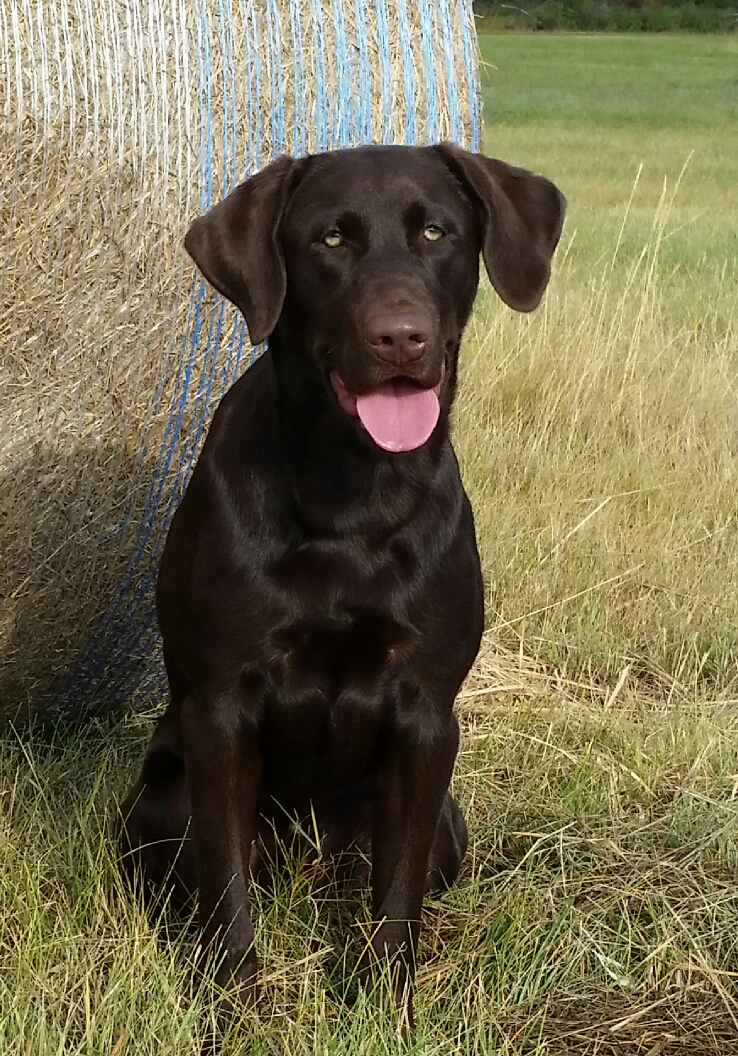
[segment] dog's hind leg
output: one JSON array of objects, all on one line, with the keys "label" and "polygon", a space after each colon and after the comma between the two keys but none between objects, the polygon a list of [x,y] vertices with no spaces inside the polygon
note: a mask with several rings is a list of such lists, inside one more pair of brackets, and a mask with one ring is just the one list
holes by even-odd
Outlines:
[{"label": "dog's hind leg", "polygon": [[171,705],[157,726],[145,756],[141,774],[120,808],[121,818],[120,846],[122,874],[134,885],[142,884],[145,897],[150,901],[161,895],[169,895],[175,905],[183,905],[195,894],[197,886],[194,852],[189,832],[191,811],[185,775],[185,761],[179,732],[178,709]]},{"label": "dog's hind leg", "polygon": [[426,893],[441,892],[448,889],[456,880],[467,847],[468,839],[467,827],[458,805],[448,792],[446,793],[430,855],[425,888]]}]

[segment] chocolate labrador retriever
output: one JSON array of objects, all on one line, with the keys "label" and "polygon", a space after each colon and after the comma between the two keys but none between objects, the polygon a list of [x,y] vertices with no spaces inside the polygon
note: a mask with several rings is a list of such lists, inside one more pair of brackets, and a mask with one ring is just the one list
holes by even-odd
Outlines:
[{"label": "chocolate labrador retriever", "polygon": [[448,434],[460,341],[477,290],[480,249],[492,284],[508,306],[529,312],[543,296],[566,202],[551,181],[492,159],[443,143],[434,147],[370,146],[302,158],[280,157],[193,224],[184,244],[207,280],[243,312],[254,344],[269,338],[269,349],[232,388],[217,410],[203,450],[168,535],[158,580],[157,607],[172,698],[152,737],[139,779],[123,804],[125,868],[152,890],[166,886],[182,900],[197,891],[203,955],[218,951],[218,981],[252,993],[257,970],[248,878],[301,824],[317,829],[324,857],[357,847],[370,856],[373,933],[367,963],[390,957],[396,994],[412,1018],[410,994],[424,893],[453,883],[466,848],[466,825],[448,790],[459,739],[453,701],[478,651],[483,625],[483,589],[472,514]]}]

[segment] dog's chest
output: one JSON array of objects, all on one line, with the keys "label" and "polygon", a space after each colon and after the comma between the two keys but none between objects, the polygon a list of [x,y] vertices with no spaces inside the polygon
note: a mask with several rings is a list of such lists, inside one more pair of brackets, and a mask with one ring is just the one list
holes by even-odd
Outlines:
[{"label": "dog's chest", "polygon": [[283,785],[286,798],[299,799],[325,786],[340,786],[353,783],[372,767],[397,687],[403,662],[399,656],[408,637],[391,618],[374,611],[354,611],[294,622],[272,634],[268,678],[269,690],[261,724],[266,783]]},{"label": "dog's chest", "polygon": [[310,686],[335,697],[344,686],[374,682],[411,636],[412,620],[403,603],[402,572],[392,547],[386,546],[372,550],[360,540],[318,539],[288,550],[271,567],[269,577],[276,596],[280,598],[282,607],[264,643],[263,658],[268,667],[270,679],[285,695],[300,694]]},{"label": "dog's chest", "polygon": [[276,695],[288,705],[290,701],[317,694],[329,700],[335,700],[346,690],[375,692],[395,667],[403,647],[409,639],[409,632],[387,614],[375,610],[350,608],[302,618],[275,630],[270,637],[267,663],[269,681]]}]

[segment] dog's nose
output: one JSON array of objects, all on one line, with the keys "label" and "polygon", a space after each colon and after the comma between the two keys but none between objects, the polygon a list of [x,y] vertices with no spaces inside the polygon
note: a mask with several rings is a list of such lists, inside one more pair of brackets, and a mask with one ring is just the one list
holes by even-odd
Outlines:
[{"label": "dog's nose", "polygon": [[419,359],[426,351],[431,337],[432,321],[424,311],[403,311],[385,312],[371,316],[366,322],[366,340],[373,354],[383,361],[398,367]]}]

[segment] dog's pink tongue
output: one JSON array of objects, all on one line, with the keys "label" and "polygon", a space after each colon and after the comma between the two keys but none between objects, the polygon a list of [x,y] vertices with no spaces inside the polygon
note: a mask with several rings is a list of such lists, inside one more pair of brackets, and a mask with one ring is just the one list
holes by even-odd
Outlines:
[{"label": "dog's pink tongue", "polygon": [[358,416],[375,443],[386,451],[403,452],[416,449],[428,440],[438,420],[440,411],[438,398],[434,389],[421,389],[409,382],[399,379],[395,379],[381,385],[368,393],[357,397],[356,405]]}]

